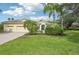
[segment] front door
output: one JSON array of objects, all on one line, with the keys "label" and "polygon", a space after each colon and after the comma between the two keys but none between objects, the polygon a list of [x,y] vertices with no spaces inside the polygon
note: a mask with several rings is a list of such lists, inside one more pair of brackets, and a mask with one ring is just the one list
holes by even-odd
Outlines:
[{"label": "front door", "polygon": [[41,25],[41,33],[45,33],[45,25]]}]

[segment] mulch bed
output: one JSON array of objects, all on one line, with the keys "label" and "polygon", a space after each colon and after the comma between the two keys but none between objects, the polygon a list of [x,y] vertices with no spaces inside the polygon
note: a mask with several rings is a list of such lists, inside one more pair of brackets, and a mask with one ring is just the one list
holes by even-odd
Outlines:
[{"label": "mulch bed", "polygon": [[64,34],[58,33],[29,33],[25,35],[55,35],[64,36],[66,34],[62,33]]}]

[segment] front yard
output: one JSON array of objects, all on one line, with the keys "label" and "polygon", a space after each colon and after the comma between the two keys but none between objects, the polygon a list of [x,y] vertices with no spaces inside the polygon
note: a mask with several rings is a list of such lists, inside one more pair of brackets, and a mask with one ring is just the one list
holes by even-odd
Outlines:
[{"label": "front yard", "polygon": [[4,44],[0,46],[0,54],[14,54],[12,55],[21,54],[33,54],[31,55],[43,54],[47,55],[47,54],[51,55],[49,54],[53,55],[52,54],[56,55],[54,54],[58,55],[63,54],[61,55],[65,54],[69,55],[67,54],[75,54],[73,55],[78,54],[79,54],[79,31],[75,31],[71,30],[72,31],[68,30],[70,31],[65,31],[66,36],[65,34],[65,36],[61,36],[47,35],[25,35],[16,39],[17,40],[13,40]]}]

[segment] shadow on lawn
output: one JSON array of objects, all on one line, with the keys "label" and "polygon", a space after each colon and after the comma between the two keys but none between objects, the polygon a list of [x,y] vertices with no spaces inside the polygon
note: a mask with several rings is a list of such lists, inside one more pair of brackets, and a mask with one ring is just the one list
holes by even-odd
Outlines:
[{"label": "shadow on lawn", "polygon": [[68,34],[66,38],[69,39],[67,40],[75,43],[79,43],[79,32],[77,31],[73,31],[69,33]]}]

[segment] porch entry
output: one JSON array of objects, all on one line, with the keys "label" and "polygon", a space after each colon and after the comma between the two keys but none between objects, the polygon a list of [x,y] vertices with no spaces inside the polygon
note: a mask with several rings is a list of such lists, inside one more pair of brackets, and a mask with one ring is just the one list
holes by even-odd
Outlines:
[{"label": "porch entry", "polygon": [[40,27],[40,31],[41,33],[45,33],[46,25],[45,24],[41,24]]}]

